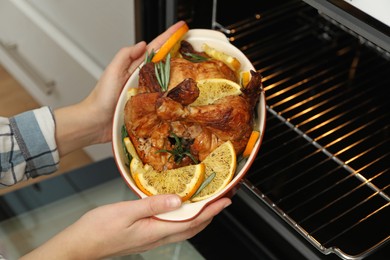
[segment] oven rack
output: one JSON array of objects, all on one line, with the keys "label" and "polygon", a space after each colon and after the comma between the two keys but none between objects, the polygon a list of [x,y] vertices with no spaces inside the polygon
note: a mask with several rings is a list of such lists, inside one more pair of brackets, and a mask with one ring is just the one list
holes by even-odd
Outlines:
[{"label": "oven rack", "polygon": [[233,24],[224,27],[230,41],[244,52],[264,78],[264,87],[267,99],[267,125],[262,147],[245,180],[245,184],[268,206],[320,251],[325,254],[334,253],[345,259],[360,259],[369,255],[377,249],[390,242],[390,212],[389,129],[390,109],[389,105],[390,67],[389,61],[334,24],[318,14],[316,10],[300,1],[289,1],[273,10],[265,11]]}]

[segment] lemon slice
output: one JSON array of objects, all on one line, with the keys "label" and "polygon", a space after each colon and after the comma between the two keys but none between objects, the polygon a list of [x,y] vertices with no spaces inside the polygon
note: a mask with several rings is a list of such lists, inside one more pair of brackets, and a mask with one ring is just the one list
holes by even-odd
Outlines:
[{"label": "lemon slice", "polygon": [[246,87],[248,84],[251,78],[251,75],[249,71],[243,71],[240,73],[241,85],[244,87]]},{"label": "lemon slice", "polygon": [[145,165],[137,158],[133,158],[130,164],[130,168],[131,174],[138,188],[147,195],[168,194],[177,194],[184,201],[188,200],[197,190],[203,181],[205,174],[205,166],[203,163],[181,167],[176,169],[168,170],[160,172],[154,170],[151,166]]},{"label": "lemon slice", "polygon": [[240,70],[241,66],[241,64],[238,59],[221,51],[219,51],[214,48],[213,48],[206,44],[203,44],[202,46],[202,50],[209,56],[215,59],[219,60],[223,62],[231,69],[236,72],[237,72]]},{"label": "lemon slice", "polygon": [[134,146],[131,141],[129,137],[125,137],[123,140],[123,142],[125,146],[127,151],[131,156],[131,158],[137,158],[139,161],[140,159]]},{"label": "lemon slice", "polygon": [[138,91],[138,88],[129,88],[126,94],[126,99],[128,100],[133,96],[137,95]]},{"label": "lemon slice", "polygon": [[192,198],[191,201],[194,202],[200,201],[210,197],[219,192],[231,181],[235,173],[237,165],[236,155],[233,144],[229,140],[221,145],[208,155],[202,162],[206,166],[205,179],[207,179],[210,175],[215,174],[215,175],[211,182]]},{"label": "lemon slice", "polygon": [[212,104],[217,100],[224,97],[232,95],[241,95],[241,86],[235,82],[226,79],[220,78],[216,78],[212,79],[205,79],[197,81],[197,85],[199,89],[199,95],[197,99],[190,106],[198,106]]}]

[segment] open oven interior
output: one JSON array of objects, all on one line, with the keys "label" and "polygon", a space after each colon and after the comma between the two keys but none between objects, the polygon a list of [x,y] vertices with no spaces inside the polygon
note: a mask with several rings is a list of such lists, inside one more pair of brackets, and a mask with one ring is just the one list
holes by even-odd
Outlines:
[{"label": "open oven interior", "polygon": [[[356,30],[349,30],[330,16],[313,7],[314,3],[349,2],[341,0],[248,0],[240,1],[194,0],[136,0],[140,12],[141,28],[140,36],[142,40],[150,41],[173,20],[168,14],[175,13],[178,20],[186,20],[191,28],[211,28],[222,31],[233,44],[243,51],[262,75],[267,104],[266,132],[258,155],[236,195],[232,197],[233,204],[220,213],[207,228],[189,241],[205,259],[362,259],[369,260],[390,259],[390,146],[389,137],[390,115],[390,40],[378,46],[365,35],[361,37]],[[43,238],[64,224],[78,218],[79,214],[104,203],[129,199],[129,189],[120,178],[114,162],[111,158],[83,168],[27,187],[0,197],[1,242],[0,255],[7,248],[19,253],[42,243]],[[181,244],[167,254],[178,260]],[[153,259],[164,259],[163,255],[167,248],[162,248]],[[390,28],[380,26],[381,31],[388,33]],[[130,259],[144,259],[137,255]]]},{"label": "open oven interior", "polygon": [[[232,43],[244,52],[262,74],[267,103],[267,118],[265,135],[259,154],[247,175],[232,209],[226,210],[224,220],[220,220],[234,230],[233,226],[242,230],[250,239],[245,242],[237,229],[231,232],[236,233],[237,243],[245,243],[246,250],[250,251],[250,244],[257,244],[266,251],[273,245],[263,245],[261,236],[270,236],[271,232],[265,233],[259,215],[253,212],[269,211],[281,221],[282,230],[290,230],[308,243],[321,256],[336,256],[347,259],[359,259],[388,250],[390,241],[390,173],[389,169],[390,155],[389,129],[390,117],[390,64],[387,53],[378,50],[323,16],[314,8],[301,1],[249,1],[250,5],[238,7],[225,4],[218,5],[217,28],[225,33]],[[194,245],[201,245],[201,239],[194,238]],[[252,213],[245,212],[243,204],[250,208]],[[250,255],[262,258],[259,251]],[[278,253],[269,253],[276,258]]]}]

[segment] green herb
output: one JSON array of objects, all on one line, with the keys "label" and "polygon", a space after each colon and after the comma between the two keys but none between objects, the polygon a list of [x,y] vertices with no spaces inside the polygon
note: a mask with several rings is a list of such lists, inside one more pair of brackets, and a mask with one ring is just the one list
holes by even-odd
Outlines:
[{"label": "green herb", "polygon": [[146,64],[151,62],[155,54],[154,50],[152,49],[150,53],[146,52],[145,55],[145,59],[144,63]]},{"label": "green herb", "polygon": [[190,61],[195,63],[200,62],[207,61],[209,58],[196,54],[192,53],[183,53],[184,58]]},{"label": "green herb", "polygon": [[165,63],[163,61],[159,61],[161,62],[155,64],[155,71],[158,82],[164,92],[168,90],[168,86],[170,78],[170,54],[168,54],[166,58]]},{"label": "green herb", "polygon": [[190,198],[192,198],[198,195],[211,181],[215,178],[216,174],[215,172],[212,172],[203,182],[192,197]]},{"label": "green herb", "polygon": [[128,137],[128,134],[126,129],[124,125],[123,124],[121,131],[122,142],[122,146],[124,151],[125,157],[127,160],[126,165],[129,166],[130,162],[132,158],[132,157],[128,152],[126,146],[124,142],[124,138]]},{"label": "green herb", "polygon": [[170,137],[174,138],[175,142],[174,146],[172,150],[162,149],[163,150],[158,150],[157,153],[164,152],[170,153],[171,155],[169,159],[173,156],[175,162],[179,164],[183,159],[186,156],[190,157],[195,164],[199,163],[198,162],[195,157],[191,154],[187,144],[186,144],[184,139],[183,138],[179,138],[176,134],[172,133],[171,133]]},{"label": "green herb", "polygon": [[247,160],[247,157],[243,157],[241,154],[237,159],[237,165],[246,160]]}]

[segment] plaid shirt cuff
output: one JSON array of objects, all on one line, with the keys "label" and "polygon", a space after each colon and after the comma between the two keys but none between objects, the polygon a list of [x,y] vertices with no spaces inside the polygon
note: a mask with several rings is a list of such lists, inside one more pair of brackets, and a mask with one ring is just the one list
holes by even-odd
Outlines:
[{"label": "plaid shirt cuff", "polygon": [[1,118],[0,123],[0,153],[1,157],[0,174],[0,183],[5,186],[9,186],[26,179],[55,172],[58,168],[59,160],[59,156],[55,140],[55,122],[53,114],[49,107],[44,107],[25,112],[9,119]]}]

